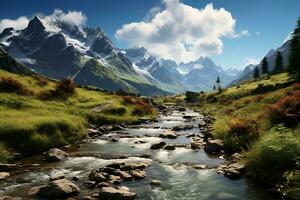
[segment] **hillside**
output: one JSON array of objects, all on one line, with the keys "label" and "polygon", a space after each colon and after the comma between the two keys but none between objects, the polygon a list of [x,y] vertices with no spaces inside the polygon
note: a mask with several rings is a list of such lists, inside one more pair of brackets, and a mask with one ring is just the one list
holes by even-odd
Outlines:
[{"label": "hillside", "polygon": [[140,117],[152,117],[155,113],[142,99],[133,97],[123,97],[99,91],[94,91],[76,87],[72,93],[72,84],[67,82],[58,82],[47,79],[38,75],[24,75],[14,74],[0,69],[0,141],[1,139],[0,148],[0,161],[4,161],[10,158],[13,152],[17,152],[26,155],[43,151],[52,147],[63,146],[86,137],[86,129],[90,123],[97,125],[114,124],[126,123],[129,124],[138,122]]}]

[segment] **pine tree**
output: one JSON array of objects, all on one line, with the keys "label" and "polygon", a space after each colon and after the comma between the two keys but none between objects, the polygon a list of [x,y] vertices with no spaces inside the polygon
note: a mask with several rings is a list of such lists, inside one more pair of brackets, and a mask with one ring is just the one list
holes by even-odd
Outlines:
[{"label": "pine tree", "polygon": [[213,90],[216,90],[216,87],[214,83],[213,88]]},{"label": "pine tree", "polygon": [[256,79],[260,77],[260,73],[258,67],[256,67],[254,71],[253,78]]},{"label": "pine tree", "polygon": [[267,57],[264,57],[261,64],[262,64],[262,74],[268,74],[269,70],[268,72],[268,62],[266,58]]},{"label": "pine tree", "polygon": [[299,81],[300,79],[300,18],[299,16],[297,23],[297,25],[293,32],[291,41],[290,46],[289,62],[288,66],[288,70],[292,76],[296,76]]},{"label": "pine tree", "polygon": [[275,73],[282,72],[283,70],[283,59],[281,54],[280,51],[278,51],[276,57],[275,66],[273,72]]},{"label": "pine tree", "polygon": [[221,82],[219,76],[217,76],[217,78],[216,82],[218,91],[221,92],[222,90],[221,86]]}]

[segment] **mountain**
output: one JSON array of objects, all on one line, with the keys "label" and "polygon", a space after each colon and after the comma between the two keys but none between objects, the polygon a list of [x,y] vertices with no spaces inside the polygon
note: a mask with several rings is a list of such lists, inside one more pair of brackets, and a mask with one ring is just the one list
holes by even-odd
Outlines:
[{"label": "mountain", "polygon": [[230,82],[234,80],[235,76],[235,74],[232,75],[223,70],[221,66],[216,65],[210,58],[206,57],[200,57],[198,60],[187,63],[180,63],[178,67],[182,74],[184,74],[184,81],[187,86],[192,90],[196,91],[205,90],[203,91],[211,90],[218,76],[220,77],[221,83],[223,87],[227,86]]},{"label": "mountain", "polygon": [[14,59],[7,54],[1,47],[0,50],[0,69],[2,69],[11,72],[21,74],[32,74],[32,72],[29,68],[24,65],[19,63]]},{"label": "mountain", "polygon": [[148,52],[145,48],[141,47],[142,48],[136,48],[124,49],[122,52],[130,59],[133,64],[133,66],[137,72],[146,78],[151,82],[156,85],[157,85],[167,91],[174,93],[182,92],[186,90],[184,83],[182,82],[183,78],[181,74],[177,71],[177,65],[174,61],[162,59],[158,60]]},{"label": "mountain", "polygon": [[[275,67],[276,57],[278,52],[280,52],[283,58],[283,63],[284,67],[286,67],[288,63],[289,47],[290,46],[291,34],[289,34],[280,47],[276,49],[277,50],[272,49],[265,55],[266,59],[267,59],[269,72],[271,72],[273,71]],[[241,81],[249,80],[253,78],[253,76],[254,70],[257,66],[261,72],[261,70],[262,67],[260,62],[260,64],[246,66],[243,72],[237,76],[236,80],[235,80],[229,85],[233,85],[243,82]]]},{"label": "mountain", "polygon": [[0,41],[1,45],[7,52],[7,53],[18,61],[24,63],[37,73],[53,78],[60,79],[67,77],[74,79],[75,82],[79,84],[96,86],[108,90],[117,90],[121,89],[130,92],[139,93],[143,95],[164,95],[169,93],[155,86],[155,84],[145,77],[140,75],[134,68],[131,61],[113,45],[111,41],[100,28],[93,28],[76,25],[71,25],[49,16],[43,17],[39,17],[35,16],[24,30],[16,31],[12,28],[5,29],[0,35]]}]

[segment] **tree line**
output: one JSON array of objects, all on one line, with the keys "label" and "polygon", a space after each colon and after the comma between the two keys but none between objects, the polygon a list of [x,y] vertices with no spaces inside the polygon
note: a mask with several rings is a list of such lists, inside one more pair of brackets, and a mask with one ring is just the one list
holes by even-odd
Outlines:
[{"label": "tree line", "polygon": [[[300,79],[300,16],[297,21],[297,25],[292,34],[292,38],[290,42],[289,51],[288,64],[286,70],[294,77],[299,81]],[[269,65],[266,57],[264,57],[261,62],[261,73],[258,67],[254,68],[253,78],[256,79],[263,75],[269,74]],[[282,55],[280,51],[278,51],[276,55],[275,64],[275,66],[272,72],[274,74],[279,73],[285,71],[285,69],[283,63],[283,59]]]}]

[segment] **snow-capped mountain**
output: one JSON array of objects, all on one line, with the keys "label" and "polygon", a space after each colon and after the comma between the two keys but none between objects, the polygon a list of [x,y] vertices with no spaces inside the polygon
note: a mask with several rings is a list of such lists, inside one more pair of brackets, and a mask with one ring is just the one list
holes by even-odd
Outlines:
[{"label": "snow-capped mountain", "polygon": [[16,31],[11,28],[5,29],[0,35],[0,42],[2,47],[13,57],[18,61],[28,66],[38,73],[42,74],[49,77],[60,79],[67,77],[73,78],[78,84],[87,85],[93,85],[104,89],[113,90],[117,90],[122,89],[126,91],[140,93],[144,95],[153,95],[168,94],[161,89],[157,87],[146,78],[138,73],[134,68],[131,62],[121,51],[114,47],[113,43],[100,28],[93,28],[76,25],[71,25],[49,16],[43,17],[39,17],[35,16],[24,30]]},{"label": "snow-capped mountain", "polygon": [[176,86],[176,91],[185,90],[199,91],[204,90],[211,90],[215,81],[218,75],[220,77],[223,85],[225,86],[231,82],[239,72],[235,71],[235,73],[224,71],[221,66],[216,65],[210,58],[206,57],[201,57],[197,60],[192,62],[187,63],[183,63],[177,64],[175,61],[162,59],[158,60],[153,56],[143,47],[139,48],[126,49],[123,51],[130,59],[133,63],[138,72],[140,71],[147,76],[156,80],[157,84],[162,86],[164,88],[170,88],[174,90],[174,86]]},{"label": "snow-capped mountain", "polygon": [[[289,34],[284,41],[280,47],[275,50],[273,49],[270,50],[265,56],[267,60],[268,64],[268,69],[270,72],[274,71],[277,54],[279,51],[281,54],[283,59],[283,63],[284,67],[286,67],[288,63],[289,49],[291,37],[291,34]],[[237,76],[237,77],[230,85],[238,84],[239,83],[243,81],[252,79],[253,77],[254,70],[257,66],[258,67],[260,71],[262,67],[260,62],[260,64],[246,66],[243,72]]]}]

